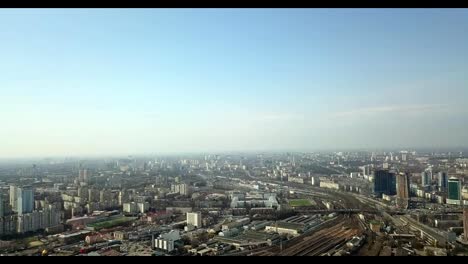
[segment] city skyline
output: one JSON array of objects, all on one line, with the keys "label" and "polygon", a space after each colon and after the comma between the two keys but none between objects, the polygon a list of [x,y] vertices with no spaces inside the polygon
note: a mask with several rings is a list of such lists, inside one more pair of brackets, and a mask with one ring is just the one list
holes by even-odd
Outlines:
[{"label": "city skyline", "polygon": [[234,151],[293,151],[333,149],[423,148],[468,147],[468,109],[463,101],[468,95],[466,75],[468,64],[464,59],[468,54],[468,36],[464,33],[468,18],[468,10],[376,9],[274,9],[125,10],[121,9],[77,10],[50,9],[32,10],[0,9],[0,60],[2,102],[0,106],[1,138],[0,158],[64,156],[93,156],[182,152],[196,153]]}]

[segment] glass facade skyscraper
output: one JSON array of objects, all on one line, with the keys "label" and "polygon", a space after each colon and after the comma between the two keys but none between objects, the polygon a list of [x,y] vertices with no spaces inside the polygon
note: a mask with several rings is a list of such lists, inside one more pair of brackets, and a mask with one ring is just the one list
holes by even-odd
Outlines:
[{"label": "glass facade skyscraper", "polygon": [[396,193],[396,177],[394,173],[387,170],[377,170],[375,171],[374,172],[374,191],[373,189],[374,194],[380,197],[384,194],[389,195],[395,195]]}]

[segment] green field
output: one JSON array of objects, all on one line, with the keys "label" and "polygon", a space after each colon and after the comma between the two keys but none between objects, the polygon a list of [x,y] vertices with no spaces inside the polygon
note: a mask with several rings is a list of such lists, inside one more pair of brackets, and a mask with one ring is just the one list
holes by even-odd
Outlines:
[{"label": "green field", "polygon": [[290,206],[293,207],[309,206],[313,205],[310,200],[304,199],[293,199],[295,200],[290,200],[289,203]]},{"label": "green field", "polygon": [[89,224],[88,226],[93,228],[97,230],[103,229],[105,228],[109,228],[117,226],[122,225],[135,220],[137,218],[131,217],[123,217],[115,219],[101,222],[100,222]]}]

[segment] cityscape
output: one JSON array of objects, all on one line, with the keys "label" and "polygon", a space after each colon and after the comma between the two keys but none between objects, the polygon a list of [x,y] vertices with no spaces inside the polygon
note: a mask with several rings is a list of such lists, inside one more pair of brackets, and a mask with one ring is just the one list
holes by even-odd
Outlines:
[{"label": "cityscape", "polygon": [[393,152],[249,153],[234,153],[176,156],[106,158],[85,160],[65,159],[44,159],[32,165],[26,163],[3,165],[1,172],[0,221],[1,250],[4,255],[47,255],[68,256],[81,255],[104,256],[161,255],[206,256],[220,255],[235,256],[273,256],[277,255],[336,256],[360,255],[397,256],[439,256],[467,254],[468,210],[468,189],[465,176],[468,172],[468,157],[462,152],[422,152],[402,150]]},{"label": "cityscape", "polygon": [[467,105],[468,9],[276,9],[0,9],[0,221],[0,256],[377,256],[468,256],[468,109]]}]

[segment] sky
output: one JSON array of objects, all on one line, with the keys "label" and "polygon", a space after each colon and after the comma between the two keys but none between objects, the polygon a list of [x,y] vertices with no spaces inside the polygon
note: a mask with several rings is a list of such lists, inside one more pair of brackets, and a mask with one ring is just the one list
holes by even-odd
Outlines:
[{"label": "sky", "polygon": [[61,156],[190,152],[296,150],[431,147],[468,147],[468,9],[1,9],[0,14],[0,157]]}]

